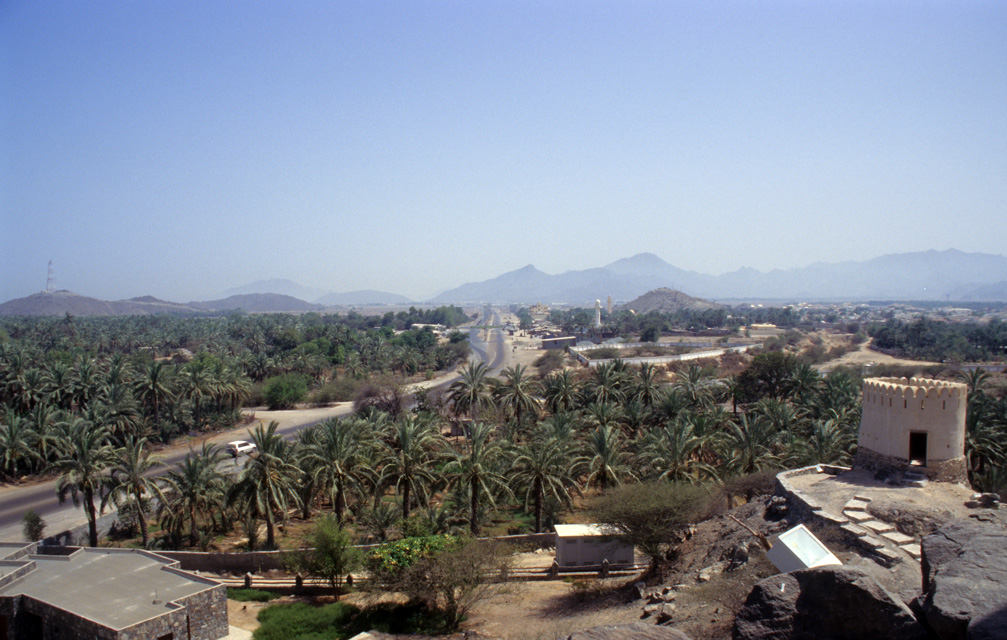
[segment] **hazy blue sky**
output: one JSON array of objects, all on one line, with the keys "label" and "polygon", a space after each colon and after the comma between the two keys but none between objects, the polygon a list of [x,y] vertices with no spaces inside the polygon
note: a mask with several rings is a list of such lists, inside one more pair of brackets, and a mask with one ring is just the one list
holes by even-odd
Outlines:
[{"label": "hazy blue sky", "polygon": [[682,268],[720,274],[746,265],[763,270],[934,248],[1005,254],[1007,206],[1007,2],[822,2],[522,1],[350,2],[2,0],[0,12],[0,301],[44,289],[47,260],[54,259],[58,287],[105,299],[150,294],[178,301],[204,297],[254,280],[279,277],[334,291],[374,288],[422,298],[467,281],[484,279],[532,263],[550,273],[597,266],[647,250]]}]

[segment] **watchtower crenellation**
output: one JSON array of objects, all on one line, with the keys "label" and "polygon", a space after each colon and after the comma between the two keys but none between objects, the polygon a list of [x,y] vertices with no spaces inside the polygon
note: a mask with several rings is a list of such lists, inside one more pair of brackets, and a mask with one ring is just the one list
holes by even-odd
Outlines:
[{"label": "watchtower crenellation", "polygon": [[964,445],[967,386],[961,383],[921,378],[873,378],[864,381],[862,415],[855,466],[901,470],[915,468],[934,480],[965,481]]}]

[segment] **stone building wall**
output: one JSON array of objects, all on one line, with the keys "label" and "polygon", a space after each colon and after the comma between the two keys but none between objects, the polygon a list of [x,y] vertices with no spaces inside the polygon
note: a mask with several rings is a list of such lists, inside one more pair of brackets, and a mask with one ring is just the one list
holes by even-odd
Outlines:
[{"label": "stone building wall", "polygon": [[31,638],[30,631],[32,623],[32,616],[36,616],[41,620],[44,640],[81,640],[85,638],[92,640],[116,640],[116,632],[94,622],[26,596],[17,596],[16,601],[15,625],[16,631],[14,638]]},{"label": "stone building wall", "polygon": [[873,378],[864,381],[863,390],[862,415],[858,442],[858,446],[881,454],[898,458],[908,458],[910,432],[923,432],[927,434],[927,456],[928,464],[932,461],[952,460],[964,456],[966,400],[967,386],[961,383],[915,378]]},{"label": "stone building wall", "polygon": [[910,471],[921,473],[932,481],[955,483],[969,486],[965,456],[954,459],[929,462],[927,466],[911,465],[908,459],[883,454],[862,446],[858,448],[854,461],[854,467],[874,471],[879,471],[888,475],[900,475]]},{"label": "stone building wall", "polygon": [[[144,621],[120,631],[114,636],[117,640],[155,640],[169,634],[172,635],[173,640],[189,640],[185,608],[180,608]],[[211,640],[215,640],[222,636],[216,636]]]},{"label": "stone building wall", "polygon": [[229,631],[227,612],[227,601],[226,588],[222,585],[218,585],[213,588],[176,601],[185,608],[188,618],[188,628],[191,635],[191,640],[215,640],[228,635]]}]

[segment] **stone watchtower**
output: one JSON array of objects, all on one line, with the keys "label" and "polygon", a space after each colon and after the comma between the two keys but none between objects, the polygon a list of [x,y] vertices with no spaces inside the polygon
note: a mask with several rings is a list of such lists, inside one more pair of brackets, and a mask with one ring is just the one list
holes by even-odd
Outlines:
[{"label": "stone watchtower", "polygon": [[967,484],[966,464],[964,455],[967,387],[961,383],[919,378],[871,378],[864,381],[861,425],[854,467],[895,472],[917,471],[932,480]]}]

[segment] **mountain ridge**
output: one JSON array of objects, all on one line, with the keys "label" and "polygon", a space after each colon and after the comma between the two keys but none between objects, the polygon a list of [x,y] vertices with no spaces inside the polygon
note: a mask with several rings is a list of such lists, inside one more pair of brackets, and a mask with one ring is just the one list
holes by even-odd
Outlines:
[{"label": "mountain ridge", "polygon": [[512,303],[544,302],[589,305],[596,299],[610,295],[617,300],[631,300],[653,289],[672,288],[706,300],[742,299],[855,300],[878,299],[939,300],[961,295],[975,299],[987,296],[991,302],[1007,299],[1003,287],[993,286],[1007,280],[1007,256],[964,252],[954,249],[932,250],[884,255],[864,261],[818,262],[802,267],[761,271],[746,266],[717,276],[677,268],[652,253],[644,253],[614,261],[604,266],[552,275],[540,271],[530,265],[481,282],[467,283],[435,296],[430,302],[439,303],[489,302]]}]

